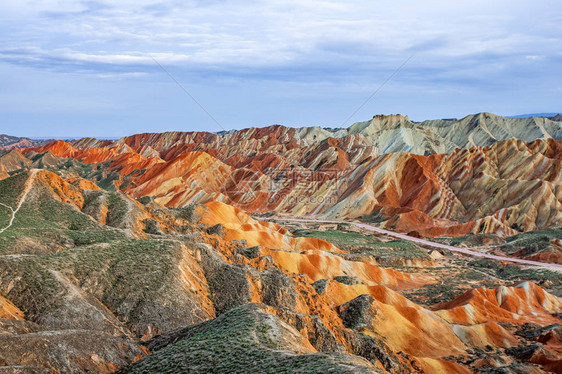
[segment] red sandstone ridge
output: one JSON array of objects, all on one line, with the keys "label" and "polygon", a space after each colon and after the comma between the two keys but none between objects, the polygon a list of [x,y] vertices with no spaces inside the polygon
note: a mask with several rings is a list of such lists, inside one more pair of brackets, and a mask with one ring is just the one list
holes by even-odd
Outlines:
[{"label": "red sandstone ridge", "polygon": [[326,137],[320,130],[308,131],[276,127],[240,131],[225,137],[207,133],[179,133],[145,134],[124,138],[115,142],[103,142],[87,139],[71,144],[60,141],[24,150],[24,154],[49,152],[60,157],[72,158],[85,163],[104,163],[103,169],[120,174],[119,188],[135,197],[152,196],[159,203],[174,207],[217,200],[234,205],[252,213],[276,212],[293,216],[312,215],[329,218],[359,218],[371,215],[386,218],[382,226],[400,231],[425,236],[460,236],[472,233],[494,233],[501,236],[513,235],[518,232],[544,229],[562,224],[560,193],[562,160],[559,156],[562,140],[540,139],[528,143],[512,139],[497,142],[489,146],[455,150],[450,153],[425,156],[402,152],[380,155],[357,133],[338,138]]},{"label": "red sandstone ridge", "polygon": [[116,146],[84,149],[76,148],[64,141],[60,140],[40,147],[23,149],[24,154],[31,152],[42,153],[49,152],[57,156],[67,158],[72,158],[85,163],[101,163],[110,162],[109,169],[117,169],[122,175],[127,175],[135,171],[151,167],[151,165],[161,162],[160,159],[153,157],[145,157],[128,147]]}]

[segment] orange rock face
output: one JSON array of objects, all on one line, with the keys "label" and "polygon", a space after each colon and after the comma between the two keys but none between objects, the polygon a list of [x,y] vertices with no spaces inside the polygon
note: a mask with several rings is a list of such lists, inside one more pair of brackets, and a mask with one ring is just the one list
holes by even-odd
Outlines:
[{"label": "orange rock face", "polygon": [[[442,357],[463,355],[468,348],[502,347],[506,348],[519,346],[519,341],[515,335],[501,325],[507,323],[521,326],[527,323],[546,325],[559,323],[560,319],[554,315],[562,310],[562,301],[533,283],[524,282],[512,287],[501,287],[494,289],[479,288],[468,292],[447,303],[434,306],[430,309],[422,307],[396,292],[403,289],[418,288],[436,281],[430,278],[382,268],[368,260],[347,261],[336,255],[342,251],[336,248],[312,249],[313,243],[300,242],[277,224],[257,221],[238,209],[222,203],[214,202],[205,204],[198,210],[202,221],[209,225],[224,225],[223,237],[227,240],[247,240],[249,246],[260,245],[259,258],[269,257],[277,267],[290,274],[300,274],[307,283],[326,282],[319,290],[320,298],[308,300],[307,305],[325,303],[328,307],[340,310],[340,316],[346,325],[346,309],[356,319],[362,320],[360,328],[363,333],[376,337],[384,337],[386,343],[395,352],[404,352],[416,359],[417,366],[429,373],[471,372],[464,367],[452,362],[442,361]],[[323,320],[327,326],[338,326],[337,318],[328,312],[323,312]],[[356,280],[348,284],[337,279],[347,276]],[[545,365],[555,365],[550,360]]]},{"label": "orange rock face", "polygon": [[198,207],[198,214],[201,218],[201,222],[211,225],[221,224],[224,228],[226,240],[245,240],[249,246],[253,246],[262,245],[268,248],[274,249],[295,250],[321,250],[329,252],[340,252],[335,246],[328,242],[320,239],[312,238],[297,238],[287,235],[287,229],[273,222],[268,222],[258,221],[252,218],[240,209],[233,206],[214,201]]},{"label": "orange rock face", "polygon": [[[78,209],[82,209],[84,202],[84,197],[79,187],[77,187],[53,173],[49,172],[38,172],[37,178],[42,182],[44,186],[49,186],[52,190],[52,194],[61,201],[75,205]],[[89,186],[91,184],[83,183]],[[74,179],[73,182],[77,182]]]},{"label": "orange rock face", "polygon": [[431,283],[432,279],[414,276],[389,269],[379,268],[374,260],[364,261],[348,261],[336,255],[342,251],[330,243],[321,239],[292,237],[283,226],[270,222],[264,222],[255,220],[239,209],[220,202],[209,202],[199,209],[202,222],[211,225],[221,224],[224,228],[226,240],[245,240],[248,246],[264,246],[259,255],[271,257],[279,267],[286,271],[296,274],[305,274],[313,281],[324,279],[330,279],[336,276],[345,275],[358,277],[367,285],[383,284],[395,289],[412,288]]},{"label": "orange rock face", "polygon": [[1,296],[0,297],[0,318],[12,319],[23,320],[24,318],[24,313],[15,306],[8,300]]},{"label": "orange rock face", "polygon": [[557,323],[559,319],[551,316],[562,308],[562,302],[559,298],[549,294],[532,282],[524,282],[514,287],[500,287],[496,289],[476,289],[467,293],[462,296],[443,305],[439,306],[438,314],[451,323],[463,325],[472,325],[484,323],[491,321],[520,324],[522,320],[526,322],[533,322],[543,324]]}]

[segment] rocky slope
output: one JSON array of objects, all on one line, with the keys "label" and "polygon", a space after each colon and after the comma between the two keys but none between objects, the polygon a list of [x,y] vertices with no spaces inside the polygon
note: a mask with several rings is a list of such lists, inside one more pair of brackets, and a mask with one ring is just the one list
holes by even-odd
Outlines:
[{"label": "rocky slope", "polygon": [[[460,259],[438,256],[412,267],[383,268],[377,263],[381,251],[391,251],[398,244],[374,238],[357,248],[358,239],[349,247],[342,241],[295,236],[290,229],[274,223],[256,220],[238,208],[217,201],[194,207],[168,208],[149,198],[135,200],[117,191],[107,191],[63,168],[57,173],[44,170],[19,172],[0,181],[1,203],[11,206],[22,203],[12,225],[0,235],[0,363],[2,370],[21,372],[206,372],[262,372],[469,373],[500,367],[503,372],[555,372],[560,366],[560,348],[556,333],[562,311],[562,301],[534,283],[488,276],[484,271],[470,281],[461,280],[468,289],[439,303],[416,303],[413,296],[449,282],[444,271],[456,269],[465,274],[470,267]],[[77,163],[70,165],[71,171],[83,167]]]}]

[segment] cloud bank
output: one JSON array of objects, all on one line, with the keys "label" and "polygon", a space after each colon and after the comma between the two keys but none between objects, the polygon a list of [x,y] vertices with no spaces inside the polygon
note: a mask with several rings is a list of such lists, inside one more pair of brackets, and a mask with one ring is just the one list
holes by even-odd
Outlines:
[{"label": "cloud bank", "polygon": [[[7,126],[20,126],[23,131],[34,131],[41,112],[55,122],[58,113],[61,122],[56,131],[61,131],[71,113],[65,100],[75,102],[76,114],[96,114],[100,121],[119,117],[106,127],[114,132],[131,131],[134,119],[140,130],[158,131],[161,126],[202,128],[205,119],[184,97],[179,100],[171,96],[181,94],[154,63],[152,56],[182,82],[186,82],[229,128],[284,122],[290,125],[336,125],[344,118],[409,56],[415,56],[375,100],[358,113],[356,120],[362,120],[380,112],[401,111],[417,119],[464,115],[471,111],[493,111],[501,114],[561,110],[550,106],[561,101],[562,11],[555,1],[539,0],[532,3],[523,1],[364,1],[221,1],[83,1],[56,0],[40,1],[24,0],[0,4],[0,75],[7,83],[0,91],[0,117]],[[41,95],[50,90],[61,100],[42,109]],[[164,113],[164,123],[144,123],[138,118],[157,118]],[[76,90],[86,84],[91,88],[81,100]],[[98,98],[109,96],[119,103],[103,105]],[[156,99],[152,90],[163,85],[167,86]],[[14,102],[16,97],[32,105]],[[138,111],[145,107],[148,115]]]}]

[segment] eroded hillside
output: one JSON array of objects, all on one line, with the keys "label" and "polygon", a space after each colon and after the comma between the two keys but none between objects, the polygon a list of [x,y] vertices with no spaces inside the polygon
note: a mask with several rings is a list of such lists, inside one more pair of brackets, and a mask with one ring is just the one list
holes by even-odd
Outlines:
[{"label": "eroded hillside", "polygon": [[[215,201],[195,206],[167,207],[151,197],[133,198],[119,191],[119,182],[131,183],[115,164],[86,163],[79,155],[69,163],[49,154],[57,173],[45,170],[19,171],[0,181],[1,202],[12,208],[21,205],[8,228],[9,209],[3,210],[0,222],[6,229],[0,236],[0,363],[4,369],[20,372],[111,372],[116,370],[135,373],[175,372],[426,373],[478,372],[500,367],[506,372],[559,371],[562,302],[554,295],[561,280],[557,273],[531,273],[514,278],[507,264],[498,263],[488,267],[471,265],[473,259],[427,250],[416,245],[343,227],[266,222],[253,218],[238,207]],[[166,161],[140,155],[129,161],[163,166]],[[113,189],[98,187],[114,175]],[[550,278],[544,289],[537,285],[546,274]],[[127,158],[114,149],[106,149],[117,157]],[[194,174],[208,170],[195,166]],[[91,181],[78,177],[87,174]]]}]

